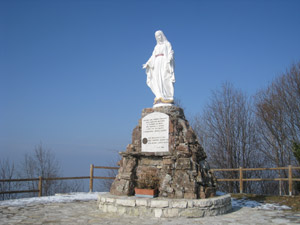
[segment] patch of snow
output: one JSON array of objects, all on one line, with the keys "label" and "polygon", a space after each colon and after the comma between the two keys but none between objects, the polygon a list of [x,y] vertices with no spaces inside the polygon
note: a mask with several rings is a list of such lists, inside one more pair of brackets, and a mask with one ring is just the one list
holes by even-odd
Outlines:
[{"label": "patch of snow", "polygon": [[255,201],[245,199],[247,198],[239,199],[232,198],[232,206],[235,207],[246,207],[259,209],[264,210],[287,210],[291,209],[291,208],[285,205],[272,204],[266,203],[262,203]]},{"label": "patch of snow", "polygon": [[61,194],[60,194],[53,196],[36,197],[30,198],[25,198],[10,200],[0,201],[0,206],[24,206],[36,204],[42,204],[60,202],[84,201],[97,200],[98,196],[98,194],[103,194],[108,192],[94,192],[90,193],[80,192],[75,192],[77,193]]},{"label": "patch of snow", "polygon": [[[56,203],[54,202],[64,203],[62,202],[84,201],[97,200],[99,194],[104,194],[108,192],[94,192],[90,193],[80,192],[75,192],[77,193],[59,194],[58,194],[54,196],[49,196],[29,198],[18,199],[10,200],[0,201],[0,206],[25,206],[37,204]],[[290,207],[283,205],[264,203],[260,203],[256,201],[249,200],[245,199],[247,198],[239,199],[232,198],[232,206],[235,207],[244,207],[255,208],[263,210],[284,210],[291,209]],[[217,196],[223,195],[227,194],[226,193],[217,191]]]},{"label": "patch of snow", "polygon": [[261,206],[262,204],[256,201],[248,200],[246,198],[238,199],[232,198],[232,206],[235,207],[246,207],[253,208]]},{"label": "patch of snow", "polygon": [[216,191],[216,195],[219,196],[226,195],[227,193],[219,191]]},{"label": "patch of snow", "polygon": [[264,204],[256,208],[259,208],[257,209],[268,210],[290,210],[291,208],[285,205],[271,204],[267,203],[269,204]]}]

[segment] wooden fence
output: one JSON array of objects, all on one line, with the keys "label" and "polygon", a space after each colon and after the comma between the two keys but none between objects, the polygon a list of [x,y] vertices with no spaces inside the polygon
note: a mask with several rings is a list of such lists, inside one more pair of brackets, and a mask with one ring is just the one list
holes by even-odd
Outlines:
[{"label": "wooden fence", "polygon": [[38,181],[38,189],[34,190],[22,190],[6,191],[0,192],[0,194],[5,194],[24,193],[30,193],[34,192],[38,193],[38,196],[41,197],[42,195],[43,185],[43,181],[58,180],[71,180],[88,179],[90,180],[89,185],[89,189],[91,193],[93,190],[93,180],[96,179],[115,179],[115,177],[106,177],[94,176],[94,169],[108,169],[112,170],[119,169],[119,167],[110,167],[98,166],[94,166],[93,163],[90,167],[90,176],[76,177],[57,177],[45,178],[40,176],[39,178],[18,179],[0,179],[0,182],[19,182],[34,181]]},{"label": "wooden fence", "polygon": [[93,190],[93,179],[115,179],[115,177],[95,177],[94,174],[94,169],[105,169],[116,170],[120,168],[118,167],[109,167],[99,166],[95,166],[92,164],[91,163],[90,170],[90,180],[89,189],[91,193]]},{"label": "wooden fence", "polygon": [[[239,177],[234,179],[217,179],[218,182],[239,182],[240,193],[243,193],[243,188],[244,182],[253,181],[287,181],[289,185],[289,195],[292,195],[293,182],[300,181],[300,178],[293,178],[292,174],[292,170],[300,170],[300,167],[294,167],[290,165],[288,167],[266,168],[245,168],[239,167],[241,168],[219,169],[211,169],[212,172],[229,171],[239,171]],[[4,179],[0,180],[0,182],[15,182],[34,181],[38,181],[38,190],[20,190],[0,192],[0,194],[26,193],[27,192],[37,192],[39,197],[42,196],[43,181],[54,180],[66,180],[85,179],[89,179],[89,191],[92,192],[93,190],[93,183],[94,179],[115,179],[115,177],[108,177],[94,176],[94,169],[103,169],[116,170],[120,167],[116,167],[94,166],[93,163],[90,167],[90,176],[82,177],[68,177],[48,178],[38,177],[40,178],[22,179]],[[288,178],[243,178],[243,173],[247,171],[266,171],[269,170],[288,170]]]},{"label": "wooden fence", "polygon": [[[290,165],[287,167],[267,168],[241,168],[243,167],[238,168],[220,169],[211,169],[212,172],[225,171],[239,171],[239,177],[235,179],[217,179],[218,182],[226,182],[224,181],[234,182],[239,181],[240,193],[243,193],[243,190],[244,182],[251,181],[277,181],[281,182],[282,181],[286,181],[288,182],[289,190],[289,194],[291,197],[293,190],[293,182],[298,181],[300,181],[300,178],[293,178],[293,175],[292,170],[300,170],[300,167],[294,167]],[[288,170],[288,178],[246,178],[248,179],[243,178],[243,172],[250,171],[268,171],[275,170]]]}]

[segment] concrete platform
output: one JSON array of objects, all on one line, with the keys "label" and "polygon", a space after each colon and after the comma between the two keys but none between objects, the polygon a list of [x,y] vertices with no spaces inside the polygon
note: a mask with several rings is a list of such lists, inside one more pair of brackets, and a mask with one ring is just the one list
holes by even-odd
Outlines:
[{"label": "concrete platform", "polygon": [[232,209],[231,201],[231,197],[229,194],[206,199],[185,199],[155,198],[141,198],[133,196],[117,196],[113,195],[109,194],[102,194],[98,196],[98,205],[101,212],[106,213],[121,215],[143,217],[171,218],[178,217],[187,217],[196,218],[200,217],[221,215],[231,211]]}]

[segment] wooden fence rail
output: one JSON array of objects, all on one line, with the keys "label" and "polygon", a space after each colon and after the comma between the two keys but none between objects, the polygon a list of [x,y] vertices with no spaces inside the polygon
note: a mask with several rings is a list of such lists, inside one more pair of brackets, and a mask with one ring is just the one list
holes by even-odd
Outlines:
[{"label": "wooden fence rail", "polygon": [[115,169],[119,169],[119,167],[112,167],[94,166],[93,163],[90,167],[90,176],[76,177],[55,177],[47,178],[41,177],[37,178],[17,179],[0,179],[0,182],[19,182],[34,181],[38,181],[38,189],[36,190],[20,190],[8,191],[4,191],[0,192],[0,194],[7,194],[22,193],[26,193],[37,192],[39,197],[42,197],[43,181],[58,180],[68,180],[89,179],[90,181],[90,185],[89,189],[91,193],[93,190],[93,180],[96,179],[115,179],[115,177],[108,177],[94,176],[94,169],[109,169],[113,170]]},{"label": "wooden fence rail", "polygon": [[[240,193],[243,193],[243,188],[244,182],[255,181],[287,181],[289,185],[289,195],[292,195],[293,190],[292,187],[293,182],[300,181],[300,178],[293,178],[292,174],[292,170],[300,170],[300,167],[294,167],[290,165],[288,167],[266,168],[241,168],[243,167],[237,168],[215,169],[211,169],[212,172],[231,171],[239,171],[239,177],[231,179],[217,179],[218,182],[239,182]],[[94,176],[94,169],[103,169],[116,170],[120,168],[118,167],[94,166],[93,163],[90,167],[90,176],[78,177],[67,177],[45,178],[41,177],[37,178],[23,179],[4,179],[0,180],[0,182],[15,182],[34,181],[38,181],[38,190],[22,190],[8,191],[0,192],[0,194],[26,193],[27,192],[38,192],[38,197],[42,196],[42,188],[43,181],[52,180],[66,180],[85,179],[89,179],[89,191],[92,192],[93,188],[94,179],[115,179],[115,177],[110,177]],[[266,171],[269,170],[288,170],[288,178],[243,178],[243,173],[247,171]]]},{"label": "wooden fence rail", "polygon": [[[293,190],[293,182],[300,181],[300,178],[293,178],[293,175],[292,170],[300,170],[300,167],[294,167],[290,165],[287,167],[267,168],[247,168],[239,167],[241,168],[215,169],[211,169],[212,172],[229,171],[239,171],[239,178],[233,179],[217,179],[218,182],[222,182],[227,181],[232,182],[239,181],[240,193],[243,193],[243,190],[244,182],[249,181],[288,181],[289,189],[289,194],[291,197]],[[267,171],[270,170],[288,170],[288,178],[243,178],[243,172],[246,171]]]}]

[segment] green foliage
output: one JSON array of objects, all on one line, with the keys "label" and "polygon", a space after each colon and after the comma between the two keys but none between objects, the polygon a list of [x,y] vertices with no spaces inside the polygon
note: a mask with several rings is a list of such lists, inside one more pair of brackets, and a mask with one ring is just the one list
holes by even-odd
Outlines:
[{"label": "green foliage", "polygon": [[[293,145],[292,150],[295,157],[299,163],[300,165],[300,143],[294,142]],[[294,184],[294,188],[300,192],[300,182],[295,182]]]},{"label": "green foliage", "polygon": [[293,153],[298,162],[300,163],[300,143],[294,142],[293,144],[292,151],[293,149]]}]

